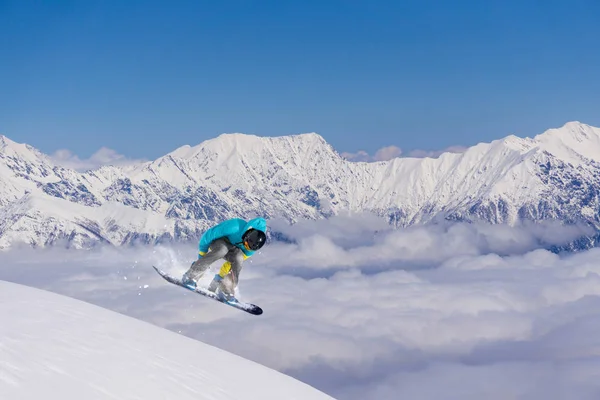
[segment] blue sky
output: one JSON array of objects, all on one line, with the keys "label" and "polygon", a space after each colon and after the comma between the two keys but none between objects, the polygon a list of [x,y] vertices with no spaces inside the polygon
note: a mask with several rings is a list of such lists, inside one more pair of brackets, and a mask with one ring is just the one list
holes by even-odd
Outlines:
[{"label": "blue sky", "polygon": [[361,1],[343,0],[299,1],[66,1],[0,1],[0,132],[16,141],[27,142],[49,154],[64,147],[86,158],[104,145],[132,158],[155,158],[184,144],[195,144],[224,132],[241,132],[269,136],[317,131],[340,152],[375,151],[383,146],[396,145],[407,151],[415,149],[434,150],[454,145],[466,146],[512,134],[530,136],[572,120],[600,126],[600,54],[598,50],[600,5],[597,1]]}]

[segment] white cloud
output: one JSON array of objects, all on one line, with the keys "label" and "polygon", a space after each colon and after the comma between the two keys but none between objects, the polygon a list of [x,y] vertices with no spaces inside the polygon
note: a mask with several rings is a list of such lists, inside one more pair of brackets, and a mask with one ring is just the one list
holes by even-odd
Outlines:
[{"label": "white cloud", "polygon": [[338,216],[327,220],[307,221],[285,228],[278,224],[272,226],[297,242],[292,245],[286,246],[275,245],[263,256],[275,266],[278,259],[286,259],[285,267],[293,266],[297,270],[307,269],[312,270],[345,269],[358,267],[370,271],[377,271],[401,268],[410,270],[418,268],[430,268],[460,257],[485,255],[491,253],[503,255],[522,254],[544,245],[556,245],[565,243],[592,232],[587,227],[575,226],[561,226],[554,222],[534,223],[524,223],[518,228],[498,224],[492,225],[485,223],[451,223],[428,226],[413,226],[405,229],[393,230],[386,228],[384,220],[369,214],[365,213],[355,216]]},{"label": "white cloud", "polygon": [[[600,393],[600,267],[600,248],[572,255],[558,255],[539,248],[540,241],[558,242],[575,238],[581,230],[548,225],[525,225],[516,227],[463,224],[412,228],[395,231],[385,230],[374,216],[342,216],[330,221],[301,222],[284,232],[298,241],[294,244],[270,244],[245,264],[241,277],[241,298],[260,304],[266,312],[260,317],[251,316],[165,283],[150,267],[154,264],[176,273],[183,273],[195,256],[195,244],[166,247],[83,251],[45,250],[0,253],[0,278],[40,287],[92,302],[173,330],[288,373],[332,395],[339,400],[416,398],[421,399],[497,399],[516,398],[549,399],[592,399]],[[344,226],[349,240],[344,241]]]},{"label": "white cloud", "polygon": [[[401,148],[393,145],[385,147],[381,148],[372,156],[367,152],[363,150],[353,153],[347,152],[341,153],[341,156],[350,161],[359,162],[368,162],[385,161],[405,155]],[[437,150],[433,151],[429,150],[421,150],[417,149],[411,151],[406,154],[407,157],[422,158],[428,157],[435,158],[439,157],[442,153],[461,153],[467,150],[469,148],[462,146],[451,146],[442,150]]]},{"label": "white cloud", "polygon": [[372,161],[372,159],[370,155],[366,152],[362,150],[355,153],[345,152],[341,153],[341,156],[346,159],[350,161],[361,162],[367,162]]},{"label": "white cloud", "polygon": [[112,149],[106,147],[102,147],[88,158],[86,159],[82,159],[77,155],[66,149],[61,149],[52,154],[51,157],[56,164],[61,166],[79,171],[93,170],[105,165],[123,166],[141,163],[147,161],[145,160],[130,159]]},{"label": "white cloud", "polygon": [[402,154],[402,150],[399,147],[395,146],[388,146],[380,149],[375,153],[374,157],[373,157],[375,161],[385,161],[398,157]]},{"label": "white cloud", "polygon": [[340,155],[350,161],[361,162],[386,161],[398,157],[402,154],[401,148],[392,145],[385,147],[381,148],[372,156],[365,151],[361,150],[355,153],[344,152]]},{"label": "white cloud", "polygon": [[446,153],[461,153],[465,152],[468,148],[463,146],[451,146],[441,150],[420,150],[418,149],[410,151],[408,154],[409,157],[422,158],[428,157],[433,158],[438,158],[441,154]]}]

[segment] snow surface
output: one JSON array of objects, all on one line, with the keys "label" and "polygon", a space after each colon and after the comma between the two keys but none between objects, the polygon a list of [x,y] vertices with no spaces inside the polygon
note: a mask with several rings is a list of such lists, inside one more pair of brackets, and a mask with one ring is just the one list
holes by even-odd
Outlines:
[{"label": "snow surface", "polygon": [[[344,159],[320,135],[313,133],[276,137],[261,137],[237,133],[224,134],[195,146],[183,146],[155,160],[126,167],[109,166],[81,173],[54,165],[51,159],[30,146],[16,143],[5,137],[0,138],[0,213],[5,221],[0,232],[0,248],[7,248],[19,243],[42,247],[63,240],[77,248],[99,241],[120,245],[134,242],[155,243],[166,240],[196,240],[206,228],[226,218],[262,216],[271,219],[277,217],[293,223],[305,219],[317,219],[346,212],[371,212],[387,218],[396,226],[408,226],[438,219],[469,220],[514,224],[523,219],[533,220],[556,219],[567,221],[583,220],[600,228],[600,188],[596,178],[600,172],[600,129],[575,121],[557,129],[551,129],[532,138],[520,138],[513,135],[487,143],[480,143],[461,153],[445,153],[436,158],[396,158],[383,162],[351,162]],[[104,206],[110,202],[123,204],[114,219],[115,208]],[[47,199],[34,202],[25,198],[55,198],[51,207]]]},{"label": "snow surface", "polygon": [[256,363],[197,341],[141,321],[75,299],[12,283],[0,281],[0,389],[0,399],[15,400],[46,399],[77,400],[112,399],[127,400],[177,399],[212,400],[242,399],[263,400],[323,400],[332,398],[297,380]]}]

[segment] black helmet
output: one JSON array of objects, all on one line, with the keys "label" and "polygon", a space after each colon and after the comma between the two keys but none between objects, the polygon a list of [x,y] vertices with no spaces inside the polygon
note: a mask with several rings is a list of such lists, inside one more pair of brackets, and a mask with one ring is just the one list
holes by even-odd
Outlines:
[{"label": "black helmet", "polygon": [[260,249],[264,245],[266,241],[266,236],[264,232],[259,230],[253,229],[251,228],[243,234],[242,238],[244,246],[249,250],[255,251]]}]

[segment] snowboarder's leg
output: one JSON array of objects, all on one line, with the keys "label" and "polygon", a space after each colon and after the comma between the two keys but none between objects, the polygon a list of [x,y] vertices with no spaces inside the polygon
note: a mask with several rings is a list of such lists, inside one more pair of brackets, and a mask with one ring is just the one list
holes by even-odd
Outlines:
[{"label": "snowboarder's leg", "polygon": [[221,239],[216,239],[210,246],[208,251],[205,255],[194,261],[188,270],[184,275],[183,279],[184,281],[189,280],[196,281],[201,278],[204,273],[212,263],[224,257],[228,252],[228,246],[225,240]]},{"label": "snowboarder's leg", "polygon": [[221,292],[227,296],[232,297],[238,282],[239,276],[244,258],[243,252],[237,247],[228,243],[228,253],[223,257],[226,261],[222,266],[218,274],[216,274],[213,280],[207,289],[214,292],[219,288]]},{"label": "snowboarder's leg", "polygon": [[233,297],[235,293],[235,288],[237,287],[239,279],[239,275],[242,269],[242,265],[244,260],[243,253],[239,248],[235,247],[228,252],[225,258],[229,264],[229,273],[226,274],[220,282],[219,287],[224,294],[229,297]]}]

